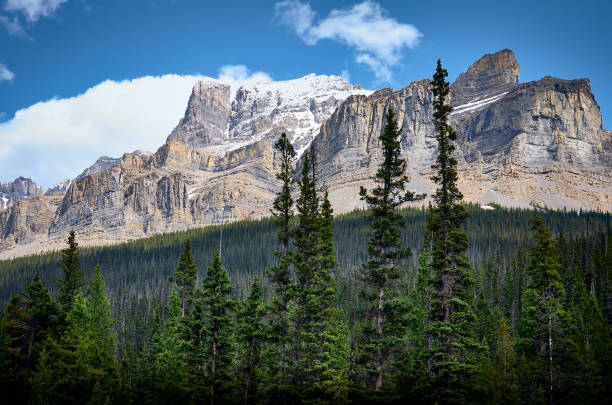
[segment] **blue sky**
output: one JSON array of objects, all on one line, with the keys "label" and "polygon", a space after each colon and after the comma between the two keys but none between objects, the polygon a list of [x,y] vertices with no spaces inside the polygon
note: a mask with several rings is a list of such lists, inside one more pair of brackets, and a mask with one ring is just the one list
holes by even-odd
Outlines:
[{"label": "blue sky", "polygon": [[[608,23],[612,8],[609,1],[437,1],[435,10],[428,1],[384,1],[374,2],[336,1],[277,1],[103,0],[0,0],[0,181],[9,181],[22,174],[48,187],[65,177],[73,177],[101,155],[114,155],[140,148],[156,149],[183,113],[192,82],[200,75],[215,77],[225,74],[236,80],[247,80],[254,74],[282,81],[312,73],[342,75],[367,88],[404,87],[412,81],[432,76],[436,58],[441,58],[452,79],[485,53],[511,48],[522,68],[521,81],[535,80],[547,75],[565,78],[589,77],[608,128],[612,118],[612,25]],[[98,119],[68,130],[51,119],[26,122],[26,117],[36,117],[36,111],[52,107],[66,115],[84,117],[97,114]],[[118,94],[134,98],[128,111],[117,101]],[[95,104],[116,102],[117,108],[99,112]],[[160,115],[167,110],[163,120],[146,123],[147,116]],[[80,104],[58,102],[76,97]],[[144,101],[133,95],[136,90],[147,97]],[[23,110],[20,120],[14,113]]]}]

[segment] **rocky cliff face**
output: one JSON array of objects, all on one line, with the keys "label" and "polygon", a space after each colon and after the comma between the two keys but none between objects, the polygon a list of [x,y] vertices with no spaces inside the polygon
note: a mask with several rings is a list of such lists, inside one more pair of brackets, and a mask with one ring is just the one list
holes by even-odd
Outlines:
[{"label": "rocky cliff face", "polygon": [[[519,67],[511,51],[505,50],[496,54],[486,55],[469,68],[451,87],[452,103],[455,109],[451,116],[451,123],[458,133],[457,157],[460,164],[461,187],[467,200],[484,203],[493,202],[511,206],[529,206],[534,204],[556,208],[611,210],[612,184],[606,177],[612,156],[610,132],[603,129],[601,114],[587,79],[566,80],[549,77],[533,82],[518,84]],[[333,114],[311,146],[318,156],[320,181],[330,189],[330,197],[339,211],[352,209],[361,203],[354,198],[360,185],[368,186],[378,166],[380,159],[377,136],[384,127],[384,113],[389,107],[395,110],[402,129],[402,147],[412,179],[410,187],[416,191],[431,193],[435,188],[429,179],[436,154],[435,134],[432,119],[432,100],[428,79],[413,83],[400,91],[382,90],[369,96],[351,97]]]},{"label": "rocky cliff face", "polygon": [[0,183],[0,211],[5,210],[16,201],[41,195],[45,192],[44,188],[40,187],[29,178],[19,177],[12,182]]},{"label": "rocky cliff face", "polygon": [[510,90],[517,86],[519,82],[520,72],[520,66],[516,60],[514,53],[510,50],[506,49],[493,54],[487,54],[471,65],[466,72],[460,74],[451,87],[451,104],[454,106],[462,105],[475,100],[483,100]]},{"label": "rocky cliff face", "polygon": [[[350,85],[337,77],[311,75],[288,82],[261,83],[247,88],[236,88],[215,82],[196,83],[184,117],[156,153],[129,153],[118,159],[103,157],[73,181],[65,192],[23,200],[0,213],[0,258],[61,246],[68,230],[76,229],[82,244],[104,244],[193,227],[267,215],[278,186],[274,177],[277,162],[272,144],[284,130],[300,152],[310,149],[317,156],[317,182],[328,189],[336,213],[359,207],[358,187],[370,187],[381,158],[378,136],[383,130],[386,110],[392,107],[402,128],[402,148],[411,180],[409,187],[415,191],[431,193],[435,188],[429,179],[437,151],[432,116],[432,98],[429,79],[417,81],[400,90],[384,89],[372,93]],[[479,59],[452,84],[450,101],[454,107],[450,122],[458,131],[457,148],[461,187],[467,201],[527,207],[532,205],[612,210],[612,182],[608,176],[612,163],[612,132],[603,129],[600,111],[587,79],[567,80],[547,77],[538,81],[519,84],[520,68],[511,51],[505,50]]]}]

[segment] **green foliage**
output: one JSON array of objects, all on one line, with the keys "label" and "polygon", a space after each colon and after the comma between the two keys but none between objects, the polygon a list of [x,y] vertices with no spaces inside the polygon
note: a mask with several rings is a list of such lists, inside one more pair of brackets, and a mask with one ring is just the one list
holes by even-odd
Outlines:
[{"label": "green foliage", "polygon": [[176,285],[181,303],[181,316],[183,317],[189,313],[195,290],[196,284],[197,268],[191,254],[191,246],[190,239],[187,239],[184,250],[180,257],[174,272],[174,276],[170,278]]},{"label": "green foliage", "polygon": [[265,270],[266,274],[273,286],[275,293],[271,301],[271,320],[272,332],[278,351],[272,355],[277,359],[274,366],[274,374],[278,376],[278,385],[282,386],[287,383],[287,375],[288,371],[286,353],[286,346],[288,342],[289,327],[288,308],[294,291],[291,273],[291,261],[289,248],[291,233],[291,221],[293,217],[292,209],[294,202],[291,196],[294,172],[292,166],[296,153],[286,134],[282,133],[280,139],[275,143],[274,148],[280,156],[280,169],[276,176],[281,182],[281,189],[274,200],[272,212],[274,220],[278,228],[278,241],[281,246],[281,250],[274,251],[279,263]]},{"label": "green foliage", "polygon": [[429,280],[431,298],[428,333],[429,371],[431,378],[433,398],[441,402],[462,402],[468,400],[467,393],[476,389],[472,381],[480,348],[475,336],[474,329],[476,317],[472,308],[474,280],[468,259],[465,254],[468,244],[467,234],[460,229],[467,216],[467,212],[462,202],[463,197],[457,186],[457,161],[452,156],[456,134],[452,127],[448,124],[448,117],[453,108],[445,102],[450,90],[449,84],[445,79],[448,74],[438,61],[431,88],[434,96],[434,112],[433,116],[438,144],[438,156],[432,168],[435,172],[431,179],[439,186],[433,197],[436,205],[429,210],[428,231],[431,236],[431,276]]},{"label": "green foliage", "polygon": [[268,377],[263,373],[264,357],[264,345],[269,339],[268,333],[269,328],[265,321],[266,307],[263,298],[263,291],[259,279],[256,277],[251,286],[251,290],[239,313],[236,340],[238,344],[238,384],[243,387],[244,401],[247,404],[253,402],[253,398],[257,398],[258,390],[264,379]]},{"label": "green foliage", "polygon": [[235,352],[235,345],[233,333],[234,313],[237,308],[237,302],[230,297],[233,288],[230,282],[227,271],[222,265],[218,250],[214,256],[213,263],[208,267],[206,276],[202,282],[201,300],[204,310],[200,313],[201,317],[195,320],[200,323],[200,329],[203,333],[202,350],[207,363],[206,370],[208,380],[210,384],[210,396],[211,402],[217,400],[222,402],[230,393],[231,375],[231,369]]},{"label": "green foliage", "polygon": [[177,286],[175,284],[169,297],[168,312],[166,321],[160,324],[152,337],[153,351],[153,363],[155,394],[155,400],[160,403],[179,402],[187,399],[187,364],[188,344],[183,337],[182,324],[182,305]]},{"label": "green foliage", "polygon": [[375,390],[379,390],[383,383],[383,375],[388,373],[391,365],[389,357],[393,350],[400,344],[403,331],[396,321],[402,318],[401,312],[403,308],[400,302],[393,299],[397,288],[394,282],[400,278],[405,269],[401,261],[410,255],[410,249],[402,248],[401,238],[402,228],[405,223],[398,209],[403,203],[420,200],[424,197],[405,190],[408,179],[405,173],[407,162],[399,157],[401,152],[400,137],[401,133],[393,112],[390,108],[386,117],[386,125],[379,138],[384,159],[376,174],[376,186],[369,194],[363,186],[360,190],[361,199],[365,201],[369,209],[368,218],[371,222],[372,234],[367,250],[369,259],[362,270],[363,280],[366,284],[363,293],[366,303],[364,313],[366,318],[363,326],[360,358],[365,374],[373,378]]},{"label": "green foliage", "polygon": [[73,301],[75,296],[82,288],[86,284],[84,280],[84,271],[80,265],[78,244],[75,239],[75,231],[70,231],[67,241],[69,246],[62,251],[62,258],[61,267],[63,271],[63,278],[58,280],[60,294],[59,301],[66,314],[71,310]]}]

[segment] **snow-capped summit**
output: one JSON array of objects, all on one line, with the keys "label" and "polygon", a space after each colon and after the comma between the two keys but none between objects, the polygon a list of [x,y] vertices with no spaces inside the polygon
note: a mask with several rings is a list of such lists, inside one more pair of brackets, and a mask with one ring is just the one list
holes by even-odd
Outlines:
[{"label": "snow-capped summit", "polygon": [[298,151],[304,150],[316,135],[321,125],[333,112],[340,103],[350,96],[357,94],[370,95],[372,91],[362,89],[359,85],[354,86],[337,76],[310,74],[297,79],[284,81],[264,81],[238,87],[213,80],[198,82],[194,87],[184,117],[167,139],[170,141],[179,140],[192,147],[205,148],[212,152],[226,152],[268,137],[274,139],[285,131]]}]

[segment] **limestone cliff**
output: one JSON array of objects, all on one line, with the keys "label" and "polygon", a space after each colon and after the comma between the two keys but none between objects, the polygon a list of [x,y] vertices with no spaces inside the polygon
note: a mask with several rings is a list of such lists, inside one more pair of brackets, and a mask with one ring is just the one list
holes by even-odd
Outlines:
[{"label": "limestone cliff", "polygon": [[[71,182],[66,191],[20,201],[0,213],[0,258],[59,247],[68,231],[75,228],[83,245],[110,243],[220,222],[267,216],[278,188],[273,143],[284,130],[300,152],[308,150],[316,155],[317,182],[328,189],[336,213],[359,207],[358,187],[370,187],[381,158],[378,138],[384,126],[386,111],[392,107],[402,128],[402,154],[407,160],[411,190],[430,193],[435,188],[429,179],[437,148],[432,118],[432,98],[429,79],[416,81],[401,90],[383,89],[373,92],[348,84],[338,77],[311,75],[288,82],[266,82],[239,88],[216,82],[200,82],[195,85],[184,116],[165,142],[154,154],[138,152],[125,154],[119,159],[104,157]],[[537,205],[556,208],[612,210],[612,182],[608,175],[612,167],[612,132],[603,129],[601,113],[587,79],[567,80],[548,77],[533,82],[519,83],[520,68],[511,50],[505,50],[480,58],[451,85],[452,123],[458,134],[456,156],[459,162],[460,186],[467,201],[527,207]]]}]

